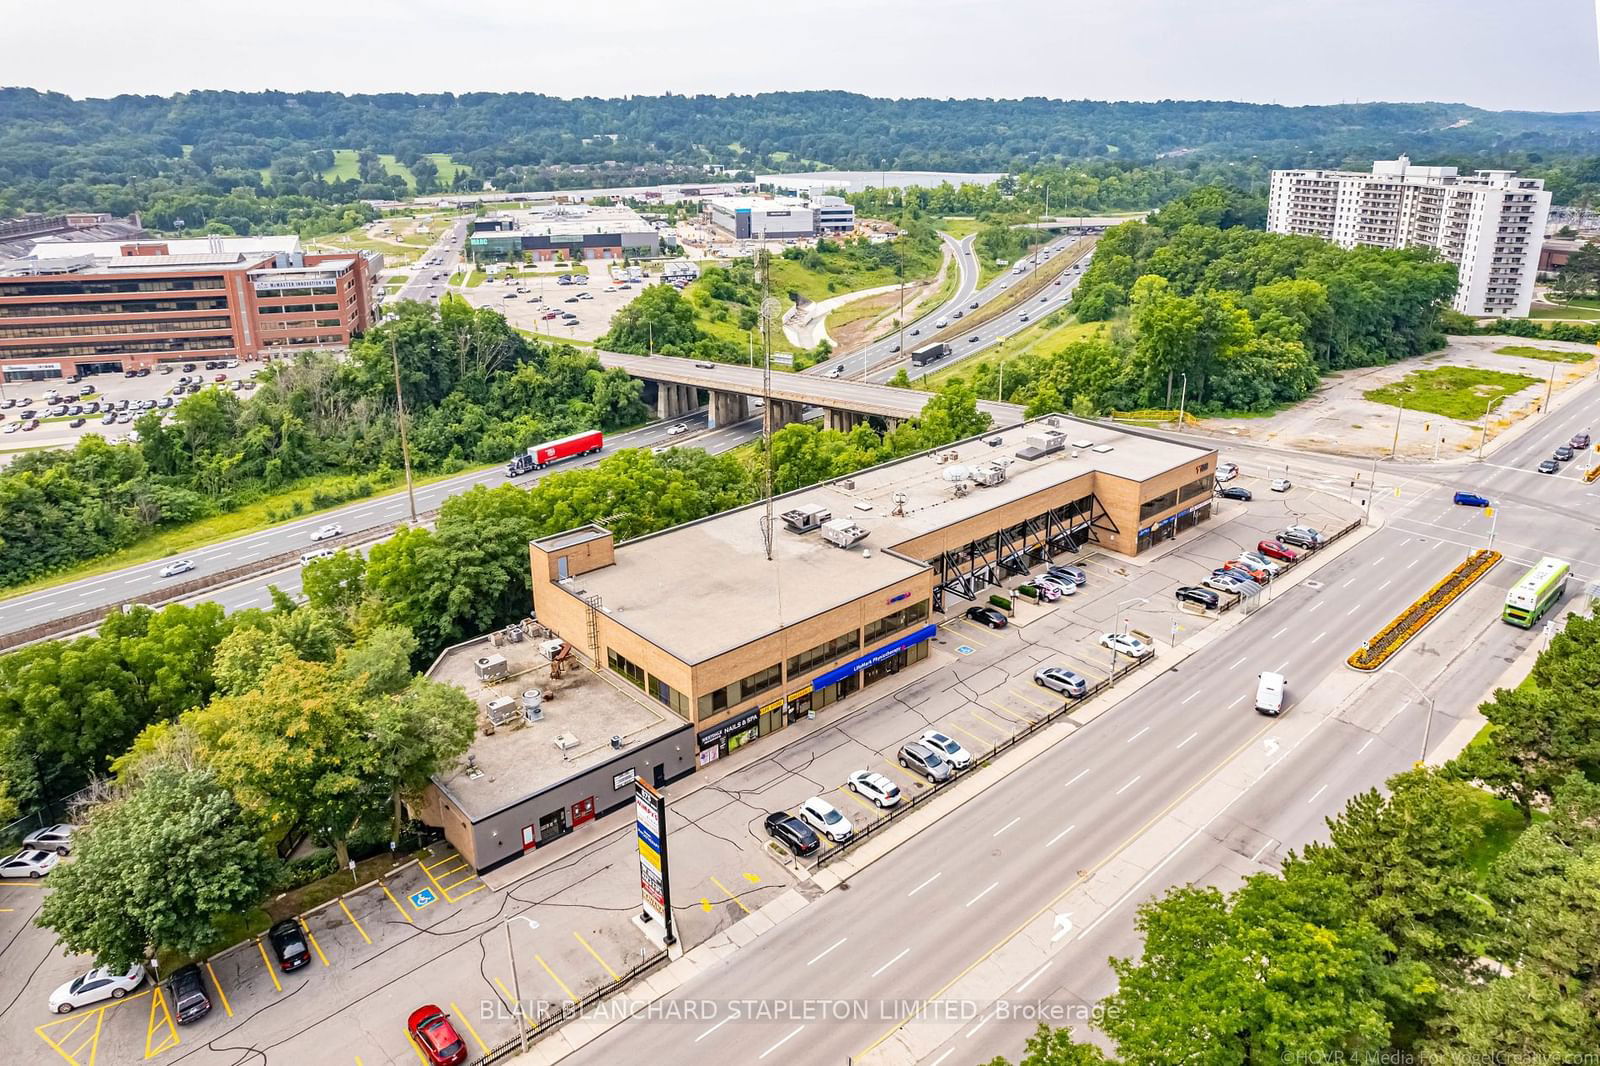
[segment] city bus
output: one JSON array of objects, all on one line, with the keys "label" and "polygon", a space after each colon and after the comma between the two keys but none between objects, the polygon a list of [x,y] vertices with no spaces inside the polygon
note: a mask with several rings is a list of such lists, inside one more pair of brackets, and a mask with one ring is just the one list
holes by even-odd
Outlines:
[{"label": "city bus", "polygon": [[1533,626],[1562,596],[1571,569],[1566,562],[1550,557],[1545,557],[1538,561],[1509,591],[1505,600],[1502,617],[1505,622],[1524,628]]}]

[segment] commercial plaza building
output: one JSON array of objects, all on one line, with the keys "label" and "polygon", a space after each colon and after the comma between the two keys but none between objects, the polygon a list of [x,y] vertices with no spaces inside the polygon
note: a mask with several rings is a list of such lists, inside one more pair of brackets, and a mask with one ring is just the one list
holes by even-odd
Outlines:
[{"label": "commercial plaza building", "polygon": [[1519,178],[1510,170],[1479,171],[1463,177],[1454,167],[1419,167],[1403,156],[1396,160],[1375,162],[1371,173],[1319,170],[1277,170],[1272,172],[1267,225],[1272,232],[1317,236],[1345,247],[1364,245],[1387,248],[1430,247],[1459,268],[1459,285],[1452,307],[1473,316],[1528,316],[1551,197],[1539,179]]},{"label": "commercial plaza building", "polygon": [[925,658],[940,615],[981,601],[1006,577],[1088,544],[1131,555],[1210,518],[1216,451],[1063,416],[1053,416],[785,495],[774,504],[781,523],[771,533],[770,559],[763,533],[764,506],[745,507],[619,545],[608,530],[591,524],[530,543],[534,616],[595,665],[604,667],[692,727],[696,762],[701,766]]},{"label": "commercial plaza building", "polygon": [[655,228],[630,208],[615,206],[562,205],[540,210],[499,214],[475,220],[467,244],[467,255],[475,261],[501,260],[546,262],[558,260],[620,260],[624,258],[652,257],[659,254],[661,240]]},{"label": "commercial plaza building", "polygon": [[374,284],[382,259],[369,253],[304,254],[297,236],[278,237],[211,237],[174,240],[146,238],[124,242],[38,242],[27,257],[0,263],[0,372],[6,381],[51,380],[86,374],[123,371],[197,359],[252,358],[300,349],[342,347],[372,324],[377,302]]},{"label": "commercial plaza building", "polygon": [[810,201],[756,197],[726,197],[706,201],[704,209],[711,224],[736,239],[793,239],[814,237],[821,233],[841,234],[852,232],[855,223],[853,206],[837,196],[822,196]]}]

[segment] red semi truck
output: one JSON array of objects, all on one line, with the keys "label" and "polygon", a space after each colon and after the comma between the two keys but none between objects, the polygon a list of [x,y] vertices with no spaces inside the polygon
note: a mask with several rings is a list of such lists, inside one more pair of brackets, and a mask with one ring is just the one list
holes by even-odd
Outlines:
[{"label": "red semi truck", "polygon": [[514,477],[543,468],[551,463],[573,457],[596,453],[602,449],[604,441],[601,431],[588,431],[550,441],[528,448],[525,454],[514,456],[507,466],[507,477]]}]

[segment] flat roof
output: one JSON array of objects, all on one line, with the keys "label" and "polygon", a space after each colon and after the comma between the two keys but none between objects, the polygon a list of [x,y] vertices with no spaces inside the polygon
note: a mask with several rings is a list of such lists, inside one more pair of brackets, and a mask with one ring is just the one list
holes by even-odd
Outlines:
[{"label": "flat roof", "polygon": [[811,203],[798,199],[773,198],[761,197],[738,196],[719,198],[713,202],[716,207],[729,211],[750,210],[768,211],[781,210],[796,211],[813,209]]},{"label": "flat roof", "polygon": [[[487,737],[480,730],[464,758],[449,771],[436,774],[433,780],[468,818],[476,822],[566,779],[610,761],[619,754],[609,743],[612,736],[622,737],[627,751],[689,724],[603,670],[593,671],[581,665],[575,654],[564,677],[551,682],[549,664],[534,638],[495,647],[487,637],[446,650],[428,672],[429,679],[461,687],[477,705],[482,721],[485,703],[499,696],[517,699],[524,690],[537,688],[547,693],[541,722],[525,723],[519,715]],[[481,682],[474,671],[478,658],[498,654],[507,660],[510,676],[498,682]],[[565,734],[577,738],[577,745],[564,752],[556,746],[556,737]]]},{"label": "flat roof", "polygon": [[47,259],[87,255],[99,258],[121,259],[121,248],[128,245],[166,245],[169,255],[208,254],[254,255],[298,252],[301,248],[299,237],[291,234],[273,236],[172,238],[155,236],[142,236],[110,241],[72,241],[59,239],[55,236],[40,239],[30,254],[39,259]]},{"label": "flat roof", "polygon": [[[868,531],[868,537],[847,550],[836,547],[816,532],[793,534],[779,520],[773,533],[773,559],[768,561],[761,529],[764,507],[755,504],[617,545],[614,564],[570,578],[560,587],[575,595],[599,595],[601,610],[620,624],[687,663],[696,664],[919,573],[927,564],[885,550],[1087,474],[1098,473],[1141,482],[1193,462],[1215,450],[1064,416],[1052,416],[997,431],[782,496],[775,501],[774,515],[810,505],[825,507],[835,520],[850,520]],[[1048,431],[1064,433],[1067,446],[1036,459],[1017,458],[1029,439]],[[982,486],[957,475],[995,461],[1008,461],[1004,482]],[[715,624],[686,624],[686,607],[694,618]],[[966,495],[956,496],[957,480],[967,485]]]}]

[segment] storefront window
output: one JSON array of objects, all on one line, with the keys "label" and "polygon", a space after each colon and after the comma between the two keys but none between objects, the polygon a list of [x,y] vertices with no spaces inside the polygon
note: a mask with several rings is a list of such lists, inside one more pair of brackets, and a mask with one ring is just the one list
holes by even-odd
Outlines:
[{"label": "storefront window", "polygon": [[865,628],[865,642],[870,645],[885,636],[926,620],[930,612],[930,601],[923,600],[884,617],[868,623]]}]

